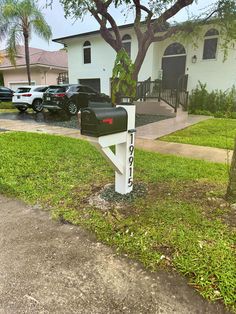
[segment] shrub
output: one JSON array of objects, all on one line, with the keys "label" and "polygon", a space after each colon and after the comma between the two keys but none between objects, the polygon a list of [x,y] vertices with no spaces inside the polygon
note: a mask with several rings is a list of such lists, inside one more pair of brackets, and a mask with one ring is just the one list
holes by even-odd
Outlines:
[{"label": "shrub", "polygon": [[216,90],[208,92],[206,88],[206,84],[200,82],[197,86],[192,92],[189,98],[189,112],[191,113],[200,114],[213,115],[216,117],[223,117],[236,118],[236,89],[234,86],[229,90],[224,91],[220,90]]}]

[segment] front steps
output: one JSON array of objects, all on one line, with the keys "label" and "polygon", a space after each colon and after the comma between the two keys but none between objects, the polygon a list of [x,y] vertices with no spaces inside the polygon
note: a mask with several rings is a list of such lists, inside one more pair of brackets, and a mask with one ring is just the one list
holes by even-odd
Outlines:
[{"label": "front steps", "polygon": [[157,115],[161,115],[171,117],[175,117],[182,121],[183,120],[187,119],[188,115],[188,112],[183,110],[181,105],[178,107],[176,114],[173,108],[164,101],[162,99],[160,102],[156,99],[148,99],[145,101],[135,101],[134,103],[136,106],[136,113],[139,114]]},{"label": "front steps", "polygon": [[176,115],[173,108],[172,108],[167,104],[163,101],[158,102],[157,100],[150,100],[152,99],[145,101],[135,101],[134,103],[136,106],[136,113],[139,114],[158,115],[162,115],[170,117],[175,117]]}]

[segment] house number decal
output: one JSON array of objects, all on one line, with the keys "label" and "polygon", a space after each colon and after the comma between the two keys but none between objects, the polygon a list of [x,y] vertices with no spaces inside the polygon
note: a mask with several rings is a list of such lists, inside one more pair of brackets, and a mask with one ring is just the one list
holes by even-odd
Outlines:
[{"label": "house number decal", "polygon": [[129,172],[128,183],[128,187],[132,187],[133,185],[133,171],[134,155],[134,132],[133,130],[131,134],[130,132],[130,138],[129,153],[128,157],[129,165]]}]

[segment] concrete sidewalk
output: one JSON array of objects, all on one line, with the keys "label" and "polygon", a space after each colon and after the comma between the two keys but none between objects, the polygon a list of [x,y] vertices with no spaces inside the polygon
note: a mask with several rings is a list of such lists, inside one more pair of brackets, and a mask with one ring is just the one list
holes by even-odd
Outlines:
[{"label": "concrete sidewalk", "polygon": [[[222,163],[230,162],[232,157],[233,151],[229,151],[222,149],[201,146],[175,143],[165,142],[157,140],[145,139],[137,137],[136,142],[136,147],[146,150],[160,153],[176,155],[196,159],[200,159],[213,162]],[[57,135],[61,135],[69,137],[82,139],[86,140],[87,138],[81,135],[79,130],[48,125],[49,124],[41,124],[33,122],[18,121],[14,120],[0,119],[0,128],[13,131],[21,131],[41,133],[45,133]]]},{"label": "concrete sidewalk", "polygon": [[199,159],[212,162],[221,163],[231,163],[233,152],[234,151],[230,150],[201,146],[186,144],[177,143],[160,141],[161,140],[154,140],[156,141],[151,140],[136,138],[136,147],[147,151],[156,152],[164,154],[171,154],[184,157],[195,159]]},{"label": "concrete sidewalk", "polygon": [[118,257],[112,249],[96,241],[90,234],[78,227],[53,221],[49,217],[48,213],[42,210],[28,206],[21,202],[0,196],[0,314],[70,314],[74,313],[93,314],[123,313],[142,314],[169,314],[173,313],[180,314],[222,314],[228,313],[222,305],[209,303],[201,297],[194,289],[187,285],[186,280],[174,273],[160,272],[152,273],[143,269],[139,264],[124,257]]}]

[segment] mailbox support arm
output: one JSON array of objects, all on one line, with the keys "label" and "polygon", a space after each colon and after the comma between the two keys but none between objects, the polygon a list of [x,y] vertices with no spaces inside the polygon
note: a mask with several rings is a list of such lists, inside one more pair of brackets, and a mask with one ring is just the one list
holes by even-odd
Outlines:
[{"label": "mailbox support arm", "polygon": [[93,144],[109,162],[113,168],[116,172],[122,175],[124,174],[124,167],[121,163],[119,159],[112,151],[109,147],[102,147],[97,143],[93,143]]}]

